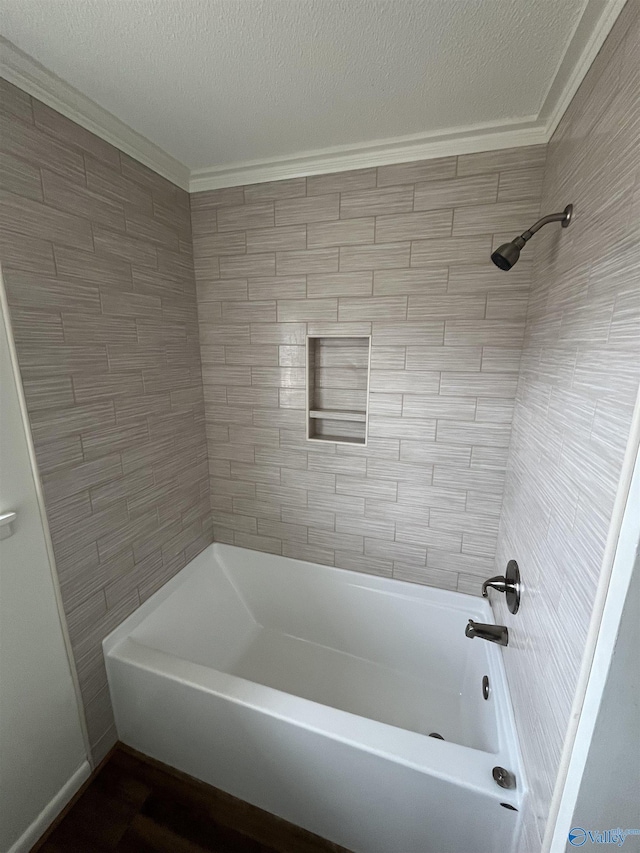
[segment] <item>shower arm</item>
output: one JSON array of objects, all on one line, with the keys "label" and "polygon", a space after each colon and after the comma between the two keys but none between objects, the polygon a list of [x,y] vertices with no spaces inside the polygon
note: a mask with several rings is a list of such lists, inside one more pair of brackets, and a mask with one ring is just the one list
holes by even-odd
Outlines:
[{"label": "shower arm", "polygon": [[569,205],[564,211],[547,215],[538,220],[531,228],[522,233],[522,235],[514,240],[514,244],[519,240],[523,241],[521,248],[534,234],[547,224],[554,222],[561,222],[563,227],[567,228],[571,220],[572,210],[572,205]]}]

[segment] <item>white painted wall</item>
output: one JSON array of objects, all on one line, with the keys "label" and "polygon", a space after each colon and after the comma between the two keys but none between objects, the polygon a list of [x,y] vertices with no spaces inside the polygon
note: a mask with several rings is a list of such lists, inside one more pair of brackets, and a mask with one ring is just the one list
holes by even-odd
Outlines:
[{"label": "white painted wall", "polygon": [[[572,825],[589,830],[605,830],[620,827],[624,829],[640,829],[640,667],[638,658],[640,649],[640,555],[637,555],[634,571],[624,607],[618,635],[575,809]],[[630,836],[624,841],[625,850],[640,851],[640,836]]]},{"label": "white painted wall", "polygon": [[38,495],[21,408],[21,399],[13,368],[6,318],[6,304],[0,277],[0,513],[11,509],[18,513],[13,535],[0,541],[0,851],[16,853],[28,850],[89,774],[83,731],[60,619]]}]

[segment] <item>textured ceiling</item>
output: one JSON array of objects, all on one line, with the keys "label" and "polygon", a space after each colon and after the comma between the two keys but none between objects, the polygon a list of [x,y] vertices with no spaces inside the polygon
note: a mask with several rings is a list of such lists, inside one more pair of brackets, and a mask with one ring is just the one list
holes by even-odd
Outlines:
[{"label": "textured ceiling", "polygon": [[522,122],[537,116],[583,10],[585,0],[281,0],[0,0],[0,22],[3,35],[39,62],[190,168],[283,157],[337,146],[354,145],[443,130]]}]

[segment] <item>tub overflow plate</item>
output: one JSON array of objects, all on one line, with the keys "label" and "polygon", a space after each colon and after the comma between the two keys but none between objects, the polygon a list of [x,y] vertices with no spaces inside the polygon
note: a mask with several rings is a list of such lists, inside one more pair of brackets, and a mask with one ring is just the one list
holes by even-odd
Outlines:
[{"label": "tub overflow plate", "polygon": [[507,789],[514,789],[516,786],[516,780],[514,774],[502,767],[498,766],[494,767],[492,772],[493,778],[500,787]]}]

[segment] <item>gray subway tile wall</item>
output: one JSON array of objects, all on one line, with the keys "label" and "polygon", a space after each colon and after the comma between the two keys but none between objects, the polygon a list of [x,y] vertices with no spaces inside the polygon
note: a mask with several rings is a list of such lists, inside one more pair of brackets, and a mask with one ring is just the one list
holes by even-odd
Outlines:
[{"label": "gray subway tile wall", "polygon": [[4,81],[0,84],[2,173],[1,258],[15,339],[62,592],[95,760],[99,759],[116,740],[100,643],[106,634],[212,540],[208,469],[188,195],[92,134]]},{"label": "gray subway tile wall", "polygon": [[[191,202],[215,538],[242,546],[419,583],[479,593],[481,579],[492,571],[532,265],[526,258],[508,282],[488,258],[495,235],[526,228],[538,216],[544,146],[491,153],[484,159],[468,155],[193,194]],[[305,335],[372,335],[368,446],[305,442]],[[362,391],[350,390],[350,371],[325,365],[319,393],[324,408],[360,409]]]},{"label": "gray subway tile wall", "polygon": [[[530,246],[534,268],[497,549],[497,569],[502,572],[508,559],[518,559],[527,594],[516,617],[508,613],[502,596],[492,596],[498,622],[507,625],[515,642],[505,650],[505,662],[529,781],[531,806],[525,814],[524,851],[540,850],[576,685],[640,377],[640,63],[640,4],[631,1],[624,9],[549,144],[542,200],[543,212],[562,210],[569,201],[575,205],[575,221],[567,231],[545,228]],[[486,155],[473,155],[480,163]]]}]

